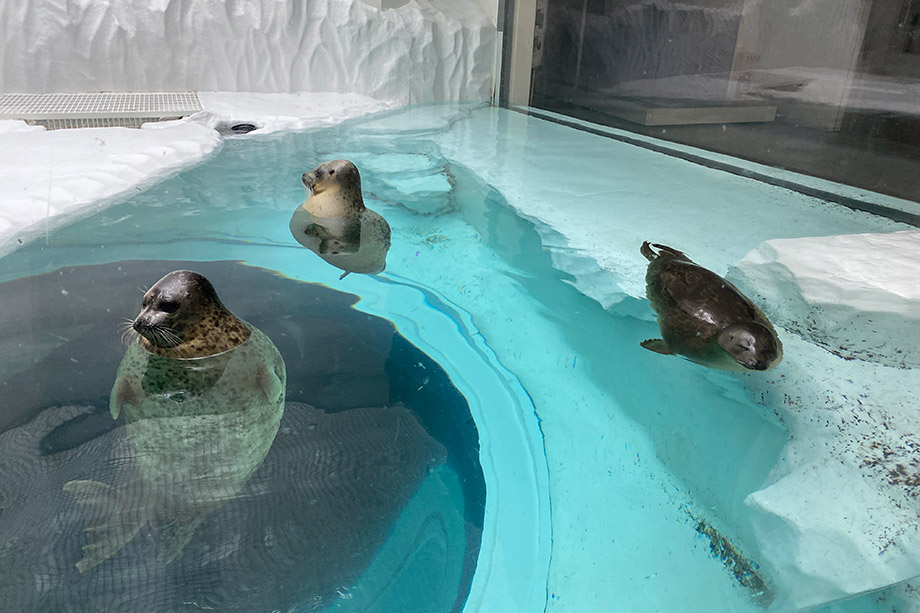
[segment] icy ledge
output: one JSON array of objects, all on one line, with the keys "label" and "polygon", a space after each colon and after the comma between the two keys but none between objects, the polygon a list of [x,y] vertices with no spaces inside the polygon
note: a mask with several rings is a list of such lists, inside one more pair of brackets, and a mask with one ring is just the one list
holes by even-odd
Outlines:
[{"label": "icy ledge", "polygon": [[745,498],[762,561],[783,597],[772,608],[781,611],[807,609],[920,577],[920,412],[917,407],[920,382],[917,347],[920,312],[920,230],[882,234],[867,234],[767,241],[741,259],[727,276],[764,306],[772,320],[784,329],[785,362],[777,371],[747,379],[749,392],[758,402],[772,409],[789,430],[789,441],[763,488]]},{"label": "icy ledge", "polygon": [[0,121],[0,185],[5,186],[0,196],[0,257],[62,223],[71,223],[76,215],[88,215],[114,202],[114,198],[145,188],[166,177],[200,162],[218,149],[222,141],[219,132],[236,123],[253,123],[258,129],[253,134],[332,125],[348,119],[388,109],[389,104],[358,94],[319,93],[269,94],[251,93],[199,92],[205,112],[184,120],[145,124],[140,130],[124,128],[92,128],[47,131],[20,121]]},{"label": "icy ledge", "polygon": [[770,305],[772,321],[847,360],[860,359],[897,367],[920,367],[920,231],[904,231],[884,234],[863,234],[810,238],[768,240],[745,256],[732,272],[744,287],[756,288],[757,303]]}]

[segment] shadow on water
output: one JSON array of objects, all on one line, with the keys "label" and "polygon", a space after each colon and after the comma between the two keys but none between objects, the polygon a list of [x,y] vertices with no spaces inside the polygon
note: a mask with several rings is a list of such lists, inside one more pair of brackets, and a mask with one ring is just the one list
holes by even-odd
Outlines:
[{"label": "shadow on water", "polygon": [[[321,609],[335,604],[337,610],[456,610],[463,606],[475,568],[482,526],[485,486],[478,460],[478,435],[465,400],[438,364],[398,334],[390,322],[352,309],[357,296],[285,278],[273,272],[229,262],[123,261],[105,265],[74,267],[0,283],[0,384],[4,398],[0,436],[0,599],[13,610],[69,611],[134,609],[165,611],[202,607],[239,611]],[[191,268],[210,278],[229,309],[272,338],[287,366],[286,404],[279,431],[264,461],[240,490],[205,518],[179,556],[169,564],[157,563],[163,540],[176,518],[146,514],[151,518],[123,549],[84,574],[74,567],[86,542],[84,513],[62,486],[72,480],[92,480],[117,487],[131,480],[132,457],[126,448],[125,423],[111,419],[108,398],[123,351],[117,324],[137,313],[143,287],[169,270]],[[143,498],[134,505],[155,504]]]}]

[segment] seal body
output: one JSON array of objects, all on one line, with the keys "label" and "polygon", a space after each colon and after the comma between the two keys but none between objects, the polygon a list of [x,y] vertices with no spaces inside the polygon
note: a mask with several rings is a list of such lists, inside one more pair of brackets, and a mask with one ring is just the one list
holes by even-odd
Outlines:
[{"label": "seal body", "polygon": [[682,355],[695,362],[717,369],[741,371],[746,370],[766,370],[778,364],[782,357],[782,345],[772,325],[760,309],[727,280],[696,264],[681,252],[666,246],[644,242],[640,251],[649,261],[646,277],[647,296],[656,313],[662,338],[645,340],[641,346],[658,353]]},{"label": "seal body", "polygon": [[360,175],[355,165],[347,160],[334,160],[323,164],[302,176],[303,183],[312,193],[301,206],[296,209],[290,222],[291,235],[300,243],[321,257],[324,261],[344,271],[343,277],[352,272],[370,274],[382,272],[386,265],[386,256],[390,246],[391,230],[385,219],[377,213],[365,207],[361,189]]},{"label": "seal body", "polygon": [[142,311],[133,324],[142,337],[129,347],[119,367],[110,398],[111,417],[125,419],[125,442],[115,484],[109,485],[93,481],[70,481],[64,487],[86,511],[88,544],[76,568],[85,573],[122,549],[146,525],[162,533],[161,563],[167,564],[178,556],[205,518],[235,496],[268,454],[283,414],[286,378],[285,365],[276,347],[263,333],[225,310],[205,277],[186,271],[177,271],[166,276],[145,294]]}]

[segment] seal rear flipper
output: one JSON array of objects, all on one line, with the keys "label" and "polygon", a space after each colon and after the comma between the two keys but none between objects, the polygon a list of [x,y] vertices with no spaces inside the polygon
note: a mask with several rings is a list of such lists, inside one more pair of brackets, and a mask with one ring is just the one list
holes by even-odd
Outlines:
[{"label": "seal rear flipper", "polygon": [[86,573],[119,551],[136,535],[140,528],[140,523],[129,521],[122,512],[117,501],[115,489],[106,484],[89,480],[68,481],[63,487],[64,491],[74,494],[76,502],[84,509],[88,544],[83,547],[84,557],[75,565],[81,573]]},{"label": "seal rear flipper", "polygon": [[169,564],[181,555],[185,547],[193,536],[198,527],[203,523],[205,517],[195,517],[183,522],[177,520],[166,527],[164,533],[164,541],[163,548],[158,558],[161,563],[165,566]]},{"label": "seal rear flipper", "polygon": [[640,251],[644,257],[650,261],[657,259],[658,255],[652,250],[648,241],[644,241],[640,249]]},{"label": "seal rear flipper", "polygon": [[672,355],[673,353],[665,340],[661,339],[648,339],[640,343],[642,347],[654,352],[666,355]]}]

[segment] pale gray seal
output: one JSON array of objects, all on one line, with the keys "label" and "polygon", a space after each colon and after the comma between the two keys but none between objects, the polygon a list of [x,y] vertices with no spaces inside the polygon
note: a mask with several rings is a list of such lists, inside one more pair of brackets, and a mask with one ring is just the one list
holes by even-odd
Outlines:
[{"label": "pale gray seal", "polygon": [[272,342],[256,328],[237,318],[221,304],[212,285],[201,275],[188,271],[175,271],[162,278],[144,296],[141,311],[133,323],[141,338],[130,345],[120,365],[110,398],[110,411],[114,420],[124,413],[127,449],[120,464],[123,468],[113,485],[87,480],[70,481],[64,486],[85,510],[88,543],[76,568],[85,573],[122,549],[146,525],[164,530],[160,561],[166,565],[177,557],[206,517],[234,497],[265,458],[277,433],[284,406],[286,374],[284,362]]},{"label": "pale gray seal", "polygon": [[693,361],[712,368],[727,370],[766,370],[778,364],[782,357],[782,345],[772,325],[758,307],[728,281],[693,262],[684,253],[660,244],[653,245],[659,252],[653,250],[648,242],[644,242],[640,251],[649,261],[646,278],[648,299],[656,312],[662,339],[650,339],[641,343],[644,348],[663,354],[680,354]]},{"label": "pale gray seal", "polygon": [[291,233],[298,242],[316,253],[326,262],[344,271],[342,278],[352,272],[370,274],[382,272],[386,265],[386,256],[390,246],[391,229],[385,219],[377,213],[365,207],[362,195],[360,175],[356,166],[348,160],[335,160],[321,164],[312,171],[303,174],[302,182],[312,193],[301,206],[296,209],[290,222]]}]

